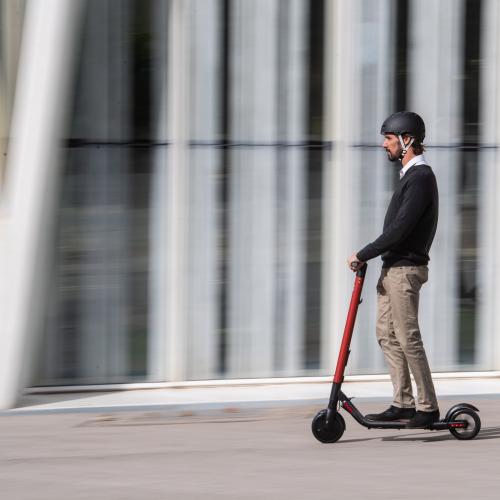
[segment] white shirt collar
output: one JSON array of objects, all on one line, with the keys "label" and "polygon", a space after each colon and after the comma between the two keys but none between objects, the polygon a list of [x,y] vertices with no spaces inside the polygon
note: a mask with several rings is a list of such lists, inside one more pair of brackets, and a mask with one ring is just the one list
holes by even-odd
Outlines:
[{"label": "white shirt collar", "polygon": [[413,157],[400,171],[400,178],[402,178],[411,167],[417,165],[427,164],[427,163],[423,154]]}]

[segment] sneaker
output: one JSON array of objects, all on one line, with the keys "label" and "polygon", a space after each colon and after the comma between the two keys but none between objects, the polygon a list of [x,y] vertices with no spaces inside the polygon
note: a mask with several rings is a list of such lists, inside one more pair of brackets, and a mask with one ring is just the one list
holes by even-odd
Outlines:
[{"label": "sneaker", "polygon": [[414,417],[407,423],[407,428],[424,428],[439,420],[440,415],[439,410],[429,412],[417,411]]},{"label": "sneaker", "polygon": [[382,421],[391,421],[403,419],[412,419],[415,415],[415,408],[401,408],[391,405],[388,409],[381,413],[377,414],[369,414],[364,417],[369,420]]}]

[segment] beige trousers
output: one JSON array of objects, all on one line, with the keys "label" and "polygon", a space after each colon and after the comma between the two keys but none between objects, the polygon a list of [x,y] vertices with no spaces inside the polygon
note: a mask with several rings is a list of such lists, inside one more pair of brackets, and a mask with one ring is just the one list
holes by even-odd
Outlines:
[{"label": "beige trousers", "polygon": [[376,329],[377,339],[383,351],[389,370],[394,390],[394,406],[405,408],[415,407],[410,375],[410,369],[416,383],[418,399],[418,409],[422,411],[433,411],[438,409],[438,405],[430,369],[422,341],[418,321],[419,294],[421,286],[428,280],[428,266],[411,266],[403,267],[383,268],[377,286],[377,322]]}]

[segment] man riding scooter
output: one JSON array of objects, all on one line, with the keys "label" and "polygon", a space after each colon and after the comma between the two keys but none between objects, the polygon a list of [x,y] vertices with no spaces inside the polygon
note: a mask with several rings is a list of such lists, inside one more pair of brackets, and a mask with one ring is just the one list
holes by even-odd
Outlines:
[{"label": "man riding scooter", "polygon": [[[425,126],[421,117],[415,113],[405,111],[392,114],[382,124],[381,133],[384,137],[383,146],[391,162],[401,161],[400,178],[388,207],[381,235],[349,258],[348,266],[354,270],[367,261],[381,255],[383,263],[380,277],[377,286],[377,312],[376,335],[390,373],[393,389],[393,404],[382,413],[367,415],[367,419],[375,421],[389,421],[410,419],[406,426],[410,428],[423,428],[439,420],[439,409],[431,374],[420,332],[418,320],[419,295],[421,286],[428,280],[429,252],[436,232],[438,217],[438,191],[435,175],[423,156],[424,148]],[[416,406],[411,384],[410,371],[416,383],[418,397]]]}]

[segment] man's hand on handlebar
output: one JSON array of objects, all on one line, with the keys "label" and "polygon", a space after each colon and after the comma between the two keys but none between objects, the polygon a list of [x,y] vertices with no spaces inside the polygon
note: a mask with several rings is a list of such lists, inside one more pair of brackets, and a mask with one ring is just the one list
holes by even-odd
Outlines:
[{"label": "man's hand on handlebar", "polygon": [[349,269],[355,272],[361,267],[364,263],[357,258],[356,254],[353,254],[347,261]]}]

